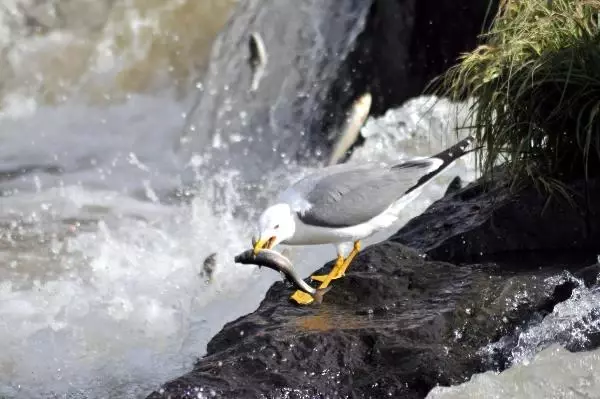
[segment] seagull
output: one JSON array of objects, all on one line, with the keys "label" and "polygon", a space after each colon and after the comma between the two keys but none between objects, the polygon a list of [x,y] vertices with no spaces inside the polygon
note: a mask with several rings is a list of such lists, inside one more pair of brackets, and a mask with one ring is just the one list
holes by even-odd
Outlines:
[{"label": "seagull", "polygon": [[[262,249],[271,249],[279,244],[294,246],[334,244],[338,258],[328,275],[313,275],[310,279],[322,282],[318,289],[326,288],[331,281],[343,277],[348,267],[361,248],[361,241],[390,226],[397,220],[402,209],[419,195],[422,188],[443,170],[464,154],[474,138],[469,136],[447,149],[433,156],[388,165],[372,162],[360,164],[341,164],[325,167],[301,179],[279,194],[277,202],[265,209],[258,219],[258,234],[252,237],[254,255]],[[300,305],[309,304],[315,299],[299,289],[290,298]],[[342,250],[346,244],[354,244],[352,249],[346,258]]]}]

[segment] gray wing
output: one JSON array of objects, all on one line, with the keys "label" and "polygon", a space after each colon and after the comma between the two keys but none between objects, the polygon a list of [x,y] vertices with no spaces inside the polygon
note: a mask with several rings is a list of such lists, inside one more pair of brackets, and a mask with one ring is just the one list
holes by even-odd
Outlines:
[{"label": "gray wing", "polygon": [[292,196],[299,194],[306,196],[314,189],[315,185],[325,177],[336,174],[360,170],[371,170],[381,168],[381,165],[373,162],[361,164],[349,164],[345,163],[328,166],[306,176],[294,183],[292,187],[281,194],[280,199],[284,200]]},{"label": "gray wing", "polygon": [[469,136],[449,148],[429,158],[401,162],[390,167],[377,167],[372,165],[348,166],[338,165],[324,169],[298,183],[286,196],[292,199],[292,205],[303,222],[308,224],[326,227],[347,227],[363,223],[380,214],[402,196],[421,187],[454,161],[465,154],[466,149],[475,139]]},{"label": "gray wing", "polygon": [[400,167],[372,168],[352,169],[326,175],[318,180],[304,196],[310,207],[306,210],[298,212],[298,216],[303,223],[325,227],[346,227],[356,225],[365,222],[381,213],[413,187],[419,184],[423,178],[440,164],[433,159],[424,159],[405,163]]}]

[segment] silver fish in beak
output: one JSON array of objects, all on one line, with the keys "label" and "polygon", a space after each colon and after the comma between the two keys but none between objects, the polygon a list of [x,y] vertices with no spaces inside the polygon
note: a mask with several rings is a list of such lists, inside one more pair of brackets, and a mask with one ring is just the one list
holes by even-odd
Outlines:
[{"label": "silver fish in beak", "polygon": [[288,280],[294,284],[301,290],[307,293],[313,297],[316,303],[321,303],[324,295],[333,287],[320,288],[314,288],[300,278],[294,269],[292,263],[284,256],[278,252],[270,249],[262,249],[255,256],[253,248],[236,255],[234,259],[236,263],[247,264],[254,264],[260,267],[262,266],[270,268],[283,274]]}]

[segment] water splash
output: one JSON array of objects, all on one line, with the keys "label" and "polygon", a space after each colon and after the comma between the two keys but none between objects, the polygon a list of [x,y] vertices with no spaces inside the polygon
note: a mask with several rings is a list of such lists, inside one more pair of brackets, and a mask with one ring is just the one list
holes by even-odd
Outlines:
[{"label": "water splash", "polygon": [[[384,115],[378,118],[370,118],[361,130],[361,134],[367,141],[366,145],[356,149],[351,156],[351,160],[359,161],[370,158],[376,154],[379,160],[386,162],[394,162],[408,158],[434,154],[447,148],[473,132],[465,126],[471,126],[469,119],[469,108],[473,106],[471,102],[453,102],[447,99],[434,96],[421,96],[407,101],[401,108],[388,110]],[[462,157],[457,163],[465,163],[474,166],[473,152]],[[398,154],[395,150],[402,149],[402,155],[398,158]],[[477,176],[473,175],[466,180],[472,180]]]},{"label": "water splash", "polygon": [[[600,350],[573,353],[564,348],[580,350],[588,345],[591,337],[600,333],[600,287],[586,288],[584,284],[566,271],[560,275],[549,278],[545,283],[552,287],[570,280],[579,283],[569,299],[556,305],[552,312],[537,323],[533,323],[519,334],[516,346],[512,349],[509,358],[511,367],[500,373],[491,371],[473,376],[469,382],[452,387],[438,387],[432,390],[427,397],[431,399],[444,398],[473,398],[484,397],[488,398],[575,397],[596,397],[600,384]],[[492,352],[504,343],[500,342],[491,345],[483,350]]]},{"label": "water splash", "polygon": [[[119,209],[107,208],[110,215],[99,220],[94,229],[65,237],[55,234],[51,241],[42,243],[36,238],[29,244],[40,256],[25,262],[26,256],[5,249],[4,256],[13,256],[16,266],[11,272],[11,279],[2,283],[0,290],[0,334],[4,347],[0,357],[2,376],[0,385],[11,387],[20,395],[35,397],[42,393],[70,391],[70,387],[84,387],[94,395],[119,396],[132,392],[119,392],[114,389],[150,389],[152,384],[168,378],[190,366],[194,356],[204,352],[204,346],[214,330],[205,325],[218,326],[241,311],[250,311],[256,301],[237,308],[217,305],[215,310],[203,310],[206,306],[236,301],[244,290],[254,285],[257,277],[254,269],[235,265],[227,261],[244,248],[239,231],[247,230],[230,216],[215,214],[206,198],[198,197],[188,206],[166,207],[158,204],[136,203],[127,197],[119,199],[136,207],[143,219],[119,215]],[[213,251],[220,252],[211,284],[206,285],[198,270],[204,258]],[[96,192],[83,190],[66,190],[66,201],[73,191],[77,191],[79,205],[98,204]],[[45,251],[54,253],[55,262],[48,263],[43,256]],[[39,266],[46,269],[44,275],[37,275]],[[81,198],[88,195],[89,203]]]},{"label": "water splash", "polygon": [[511,398],[518,399],[541,398],[595,398],[600,389],[600,350],[582,353],[572,353],[554,343],[539,353],[530,363],[517,365],[508,369],[502,373],[490,372],[474,375],[469,382],[452,387],[436,387],[427,395],[427,399],[470,399],[483,398],[498,399]]},{"label": "water splash", "polygon": [[585,347],[590,341],[589,337],[600,332],[600,288],[596,287],[588,289],[582,282],[567,274],[555,279],[557,284],[570,280],[576,281],[579,285],[574,290],[569,299],[556,305],[552,313],[547,316],[538,324],[532,326],[520,334],[516,346],[512,351],[510,359],[511,363],[519,363],[528,364],[538,351],[554,343],[558,343],[568,348],[576,349]]}]

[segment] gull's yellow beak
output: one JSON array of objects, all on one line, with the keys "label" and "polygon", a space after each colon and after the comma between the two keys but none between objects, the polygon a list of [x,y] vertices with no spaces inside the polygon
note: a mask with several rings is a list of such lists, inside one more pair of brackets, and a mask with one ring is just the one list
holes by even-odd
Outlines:
[{"label": "gull's yellow beak", "polygon": [[272,248],[276,238],[277,237],[273,236],[268,239],[260,239],[256,241],[253,240],[253,252],[255,256],[256,256],[258,252],[262,249],[270,249]]}]

